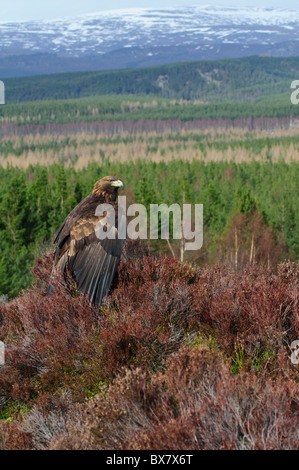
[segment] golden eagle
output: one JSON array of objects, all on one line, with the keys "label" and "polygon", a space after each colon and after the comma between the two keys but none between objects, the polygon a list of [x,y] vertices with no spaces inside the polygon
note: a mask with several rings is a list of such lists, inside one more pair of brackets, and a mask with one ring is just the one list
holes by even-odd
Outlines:
[{"label": "golden eagle", "polygon": [[[123,182],[116,176],[106,176],[95,183],[93,191],[70,212],[56,234],[54,241],[57,245],[54,254],[53,273],[57,272],[64,274],[68,271],[75,281],[78,289],[89,297],[91,303],[97,307],[108,293],[120,260],[123,244],[125,240],[118,237],[119,218],[117,198],[118,189],[124,187]],[[50,283],[48,293],[54,290]],[[113,212],[113,219],[109,218]],[[105,212],[100,208],[106,208]],[[107,222],[112,220],[112,224]]]}]

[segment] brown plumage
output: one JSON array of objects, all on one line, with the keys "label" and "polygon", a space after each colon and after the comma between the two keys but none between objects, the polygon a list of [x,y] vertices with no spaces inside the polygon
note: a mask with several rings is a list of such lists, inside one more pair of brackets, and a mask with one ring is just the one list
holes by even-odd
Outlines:
[{"label": "brown plumage", "polygon": [[[54,254],[53,272],[59,271],[63,274],[67,271],[72,275],[80,291],[88,295],[90,302],[96,306],[100,304],[104,296],[108,294],[109,290],[120,260],[124,240],[118,238],[119,218],[117,200],[118,189],[123,186],[122,181],[115,176],[107,176],[98,181],[95,185],[93,191],[70,212],[59,229],[53,242],[57,244]],[[98,227],[102,227],[102,234],[107,226],[107,210],[101,216],[97,215],[97,207],[101,204],[110,204],[115,212],[115,225],[111,227],[115,234],[115,239],[107,238],[99,239],[99,231]],[[49,291],[54,288],[50,284]]]}]

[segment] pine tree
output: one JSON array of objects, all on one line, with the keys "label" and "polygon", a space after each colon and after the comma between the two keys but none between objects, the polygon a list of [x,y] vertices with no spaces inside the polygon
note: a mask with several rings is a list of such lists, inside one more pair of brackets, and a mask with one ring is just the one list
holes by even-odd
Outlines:
[{"label": "pine tree", "polygon": [[256,201],[251,195],[250,191],[248,187],[244,188],[246,189],[239,188],[236,193],[236,199],[237,209],[239,213],[247,215],[257,209],[257,206]]},{"label": "pine tree", "polygon": [[50,229],[50,225],[49,214],[51,210],[50,199],[50,189],[48,179],[47,170],[44,168],[42,168],[39,176],[34,182],[29,189],[30,214],[31,220],[34,226],[35,238],[40,239],[44,239],[49,237]]},{"label": "pine tree", "polygon": [[64,214],[65,210],[65,203],[67,196],[67,183],[66,178],[65,171],[63,166],[61,166],[59,171],[58,178],[58,186],[60,194],[61,213]]},{"label": "pine tree", "polygon": [[18,246],[27,245],[30,240],[31,227],[29,221],[29,208],[26,185],[24,176],[17,178],[13,178],[8,186],[6,191],[3,195],[0,205],[0,213],[1,225],[4,229],[2,232],[2,237],[12,245]]},{"label": "pine tree", "polygon": [[220,194],[214,182],[215,181],[211,181],[208,186],[204,194],[204,208],[203,206],[204,214],[204,223],[209,226],[209,225],[218,226],[220,208],[221,202]]}]

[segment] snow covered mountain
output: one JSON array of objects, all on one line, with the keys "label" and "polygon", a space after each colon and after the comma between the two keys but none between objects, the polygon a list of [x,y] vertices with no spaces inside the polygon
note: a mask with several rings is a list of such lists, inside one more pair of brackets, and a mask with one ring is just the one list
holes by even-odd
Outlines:
[{"label": "snow covered mountain", "polygon": [[166,63],[193,60],[239,57],[257,54],[267,54],[275,56],[284,56],[299,55],[299,11],[238,7],[240,8],[216,7],[207,5],[162,9],[134,9],[103,11],[78,17],[43,21],[17,22],[0,22],[0,77],[84,70],[95,70],[156,65]]}]

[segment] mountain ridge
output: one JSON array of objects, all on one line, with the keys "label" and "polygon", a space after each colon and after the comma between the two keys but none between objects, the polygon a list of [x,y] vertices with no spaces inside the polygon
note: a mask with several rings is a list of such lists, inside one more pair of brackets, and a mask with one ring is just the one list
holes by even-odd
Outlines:
[{"label": "mountain ridge", "polygon": [[212,7],[208,5],[154,9],[144,8],[102,11],[80,16],[53,20],[18,22],[0,22],[0,53],[1,57],[0,78],[49,73],[143,67],[192,60],[210,60],[226,58],[234,58],[262,54],[283,57],[297,55],[299,43],[299,13],[293,10],[253,8]]}]

